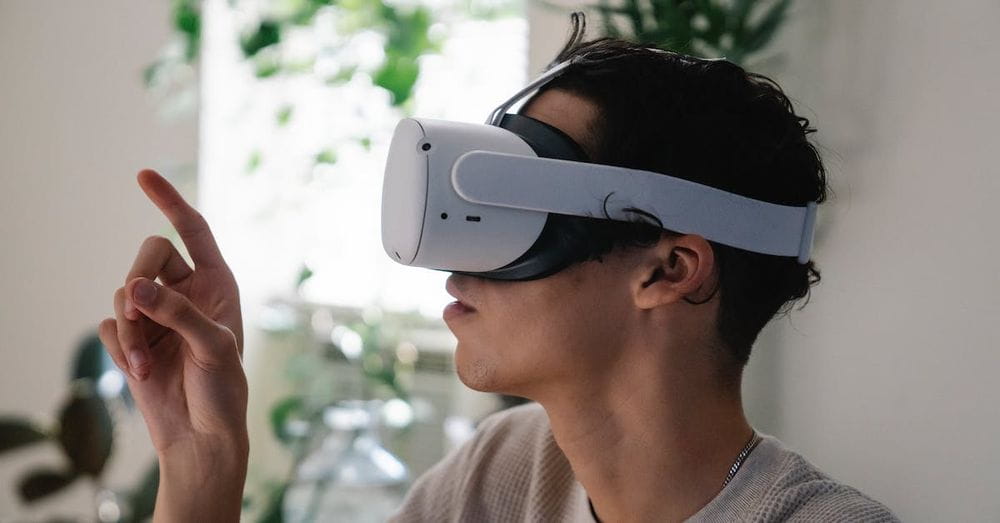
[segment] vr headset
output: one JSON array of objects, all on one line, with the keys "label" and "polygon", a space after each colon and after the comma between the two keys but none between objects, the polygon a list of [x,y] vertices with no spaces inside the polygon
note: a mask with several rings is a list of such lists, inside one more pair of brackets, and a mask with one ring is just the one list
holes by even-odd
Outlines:
[{"label": "vr headset", "polygon": [[583,258],[589,248],[586,228],[578,217],[633,221],[630,209],[640,209],[657,217],[665,228],[684,234],[696,234],[718,243],[762,254],[796,257],[800,264],[809,261],[816,215],[816,202],[799,207],[760,201],[661,173],[589,163],[581,147],[559,129],[525,116],[506,112],[516,103],[561,74],[572,62],[556,65],[495,109],[485,125],[409,117],[398,123],[391,142],[384,177],[381,226],[383,246],[389,257],[402,264],[499,280],[531,280],[548,276]]}]

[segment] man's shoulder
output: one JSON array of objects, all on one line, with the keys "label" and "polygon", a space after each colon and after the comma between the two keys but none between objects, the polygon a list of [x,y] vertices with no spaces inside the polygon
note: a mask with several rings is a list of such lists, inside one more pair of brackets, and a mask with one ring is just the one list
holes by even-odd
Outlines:
[{"label": "man's shoulder", "polygon": [[798,453],[790,449],[774,437],[764,435],[731,482],[707,505],[690,519],[694,521],[803,522],[894,522],[898,520],[888,508],[856,489],[832,478]]},{"label": "man's shoulder", "polygon": [[773,477],[773,481],[756,506],[753,519],[765,521],[833,521],[894,522],[898,520],[887,507],[857,489],[832,478],[800,454],[789,449],[771,437],[771,444],[776,448],[779,459]]}]

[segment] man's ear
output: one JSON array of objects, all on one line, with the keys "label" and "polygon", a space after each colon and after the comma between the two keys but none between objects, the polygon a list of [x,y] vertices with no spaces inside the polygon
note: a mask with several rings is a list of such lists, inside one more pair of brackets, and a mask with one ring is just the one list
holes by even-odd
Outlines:
[{"label": "man's ear", "polygon": [[714,289],[715,258],[713,250],[707,240],[697,235],[681,235],[673,236],[663,235],[655,246],[646,250],[636,269],[633,288],[636,306],[645,309],[651,309],[659,306],[678,302],[689,296],[696,301],[704,300],[702,289]]}]

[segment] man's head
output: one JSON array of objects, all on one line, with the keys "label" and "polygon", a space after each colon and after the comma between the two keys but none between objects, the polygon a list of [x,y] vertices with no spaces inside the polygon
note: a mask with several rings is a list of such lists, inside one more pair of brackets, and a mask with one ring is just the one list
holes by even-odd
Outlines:
[{"label": "man's head", "polygon": [[[623,346],[691,347],[690,353],[667,355],[679,364],[692,365],[691,357],[714,365],[720,377],[737,378],[762,327],[778,312],[806,295],[820,275],[811,262],[800,265],[795,259],[758,254],[663,230],[636,209],[637,223],[559,216],[584,228],[592,249],[567,269],[538,281],[502,282],[453,275],[454,281],[478,312],[449,324],[459,340],[458,365],[463,381],[475,388],[529,395],[536,384],[580,377],[630,358],[619,351]],[[724,61],[699,60],[617,40],[581,41],[577,30],[556,61],[575,59],[574,64],[526,103],[521,113],[563,130],[583,147],[593,162],[665,173],[763,201],[789,205],[824,201],[826,194],[825,172],[816,150],[807,142],[808,121],[793,113],[789,100],[773,82]]]}]

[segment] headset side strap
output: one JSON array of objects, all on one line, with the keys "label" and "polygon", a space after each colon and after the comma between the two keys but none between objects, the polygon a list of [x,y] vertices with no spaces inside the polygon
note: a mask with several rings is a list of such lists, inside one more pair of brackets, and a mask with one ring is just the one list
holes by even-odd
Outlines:
[{"label": "headset side strap", "polygon": [[566,68],[574,62],[571,60],[567,60],[552,67],[493,110],[486,122],[487,125],[499,126],[504,114],[515,104],[521,99],[537,90],[557,76],[561,75]]},{"label": "headset side strap", "polygon": [[814,239],[817,210],[817,202],[808,202],[805,221],[803,224],[801,243],[798,258],[799,264],[804,264],[809,261]]},{"label": "headset side strap", "polygon": [[472,150],[458,158],[452,169],[452,183],[459,196],[473,203],[586,217],[605,218],[605,207],[611,219],[627,221],[637,218],[626,210],[634,207],[658,216],[665,228],[681,233],[699,234],[709,240],[749,251],[808,260],[815,219],[815,205],[801,207],[780,205],[752,199],[686,180],[652,172],[603,165]]}]

